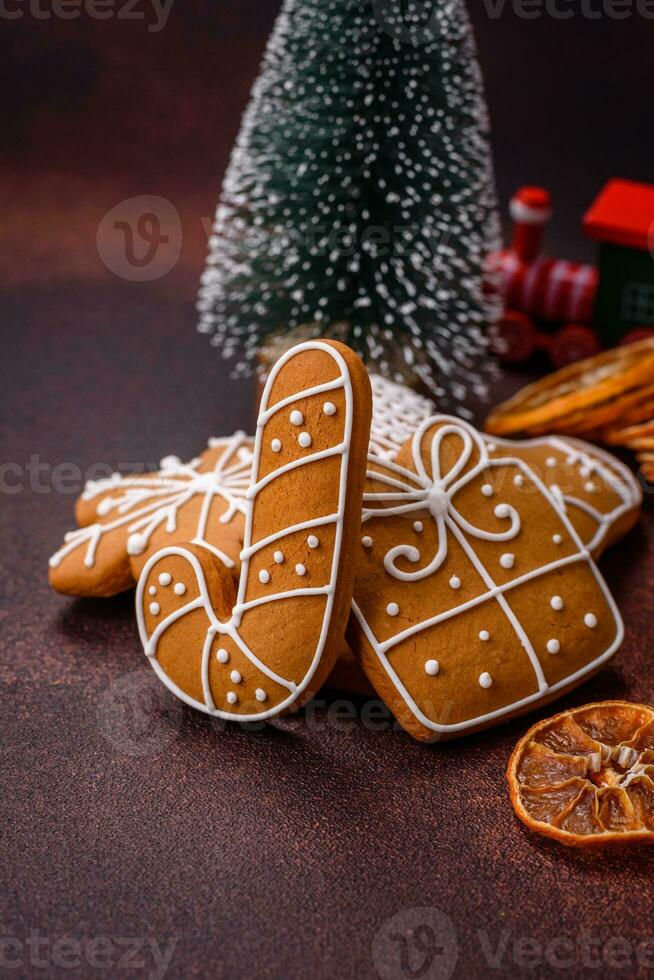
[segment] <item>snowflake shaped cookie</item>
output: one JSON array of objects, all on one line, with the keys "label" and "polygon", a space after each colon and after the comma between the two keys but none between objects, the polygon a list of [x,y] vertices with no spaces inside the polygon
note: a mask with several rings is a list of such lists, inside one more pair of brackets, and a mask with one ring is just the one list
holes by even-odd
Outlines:
[{"label": "snowflake shaped cookie", "polygon": [[80,596],[111,596],[134,585],[146,560],[162,547],[177,541],[194,541],[211,550],[233,573],[237,574],[248,505],[247,494],[251,474],[253,441],[240,432],[231,437],[210,440],[208,450],[186,465],[174,456],[165,457],[157,473],[123,477],[119,474],[88,484],[76,507],[79,528],[68,533],[61,548],[50,558],[50,583],[59,592]]},{"label": "snowflake shaped cookie", "polygon": [[524,460],[512,454],[491,458],[486,441],[468,424],[451,417],[437,416],[423,423],[395,461],[369,458],[352,616],[348,638],[374,686],[409,732],[422,740],[455,736],[497,723],[570,689],[606,662],[622,641],[623,627],[616,606],[590,554],[556,499]]}]

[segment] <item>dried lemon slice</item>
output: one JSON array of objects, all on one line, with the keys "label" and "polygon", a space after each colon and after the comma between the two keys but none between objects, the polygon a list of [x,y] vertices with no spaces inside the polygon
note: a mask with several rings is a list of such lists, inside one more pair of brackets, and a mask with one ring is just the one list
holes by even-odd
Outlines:
[{"label": "dried lemon slice", "polygon": [[648,338],[635,343],[618,347],[567,366],[524,388],[493,411],[487,419],[485,428],[490,434],[500,436],[533,431],[535,427],[561,430],[561,425],[568,416],[583,411],[591,419],[593,408],[619,399],[628,392],[633,392],[654,382],[654,338]]},{"label": "dried lemon slice", "polygon": [[517,815],[530,829],[570,846],[600,846],[611,843],[632,841],[654,843],[654,708],[621,701],[606,701],[575,708],[535,724],[518,743],[509,762],[507,773],[512,804]]}]

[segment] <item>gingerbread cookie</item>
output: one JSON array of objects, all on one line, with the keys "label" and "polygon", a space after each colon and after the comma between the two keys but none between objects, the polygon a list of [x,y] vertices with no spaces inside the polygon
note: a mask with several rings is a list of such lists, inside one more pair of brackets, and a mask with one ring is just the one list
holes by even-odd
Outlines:
[{"label": "gingerbread cookie", "polygon": [[404,385],[390,381],[380,375],[374,374],[370,376],[373,403],[369,453],[380,457],[393,459],[422,422],[434,413],[435,407],[433,402]]},{"label": "gingerbread cookie", "polygon": [[642,491],[636,478],[629,469],[611,454],[583,441],[568,437],[544,437],[521,441],[514,441],[484,437],[489,455],[493,460],[509,456],[522,459],[546,486],[567,516],[584,545],[597,560],[605,549],[623,537],[637,523],[642,503]]},{"label": "gingerbread cookie", "polygon": [[88,483],[75,509],[79,528],[67,534],[63,546],[50,558],[50,583],[58,591],[69,595],[107,597],[133,586],[148,558],[166,544],[191,541],[204,543],[236,575],[240,569],[240,554],[245,526],[246,496],[251,474],[253,441],[239,432],[230,438],[211,439],[207,451],[186,465],[173,455],[163,459],[157,473],[123,477],[116,472],[113,477]]},{"label": "gingerbread cookie", "polygon": [[338,342],[318,341],[301,344],[284,354],[273,368],[264,389],[257,428],[240,577],[237,589],[223,566],[211,552],[198,545],[167,547],[149,559],[139,580],[136,599],[139,630],[144,649],[160,679],[183,701],[202,711],[226,719],[257,720],[300,707],[323,684],[337,657],[350,611],[371,412],[370,384],[362,363],[354,353]]},{"label": "gingerbread cookie", "polygon": [[548,701],[581,682],[610,658],[622,641],[623,627],[616,606],[600,574],[568,517],[523,459],[509,456],[493,459],[483,438],[467,423],[445,416],[437,416],[423,423],[395,461],[369,460],[353,606],[348,638],[370,680],[401,723],[414,737],[424,740],[456,736],[486,727]]}]

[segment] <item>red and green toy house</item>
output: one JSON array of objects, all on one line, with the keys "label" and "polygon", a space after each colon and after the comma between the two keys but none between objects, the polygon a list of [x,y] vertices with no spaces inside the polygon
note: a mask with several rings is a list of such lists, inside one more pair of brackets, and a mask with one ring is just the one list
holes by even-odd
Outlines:
[{"label": "red and green toy house", "polygon": [[491,258],[491,268],[505,304],[505,312],[499,327],[502,357],[513,363],[524,361],[538,348],[547,349],[554,365],[559,366],[592,354],[598,350],[654,331],[654,186],[614,178],[606,184],[583,218],[583,229],[587,236],[599,242],[599,261],[597,267],[541,255],[542,234],[551,215],[550,194],[542,188],[522,187],[511,200],[510,211],[514,223],[511,245]]}]

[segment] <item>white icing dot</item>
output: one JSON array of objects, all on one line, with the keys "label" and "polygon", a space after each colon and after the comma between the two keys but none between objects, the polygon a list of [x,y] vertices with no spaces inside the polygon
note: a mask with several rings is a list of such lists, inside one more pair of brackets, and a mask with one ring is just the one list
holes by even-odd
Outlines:
[{"label": "white icing dot", "polygon": [[490,453],[494,452],[498,449],[496,443],[492,442],[488,442],[487,444],[487,448]]},{"label": "white icing dot", "polygon": [[297,410],[293,410],[290,414],[289,418],[292,424],[297,426],[302,425],[304,421],[304,417],[301,411]]},{"label": "white icing dot", "polygon": [[164,457],[160,461],[160,469],[173,469],[181,464],[181,458],[175,455],[169,455]]},{"label": "white icing dot", "polygon": [[562,536],[558,533],[553,535],[552,540],[556,545],[561,544],[562,540]]},{"label": "white icing dot", "polygon": [[440,667],[439,662],[434,659],[430,659],[425,662],[424,670],[429,676],[434,676],[438,674]]},{"label": "white icing dot", "polygon": [[593,493],[597,492],[597,485],[593,481],[589,481],[585,483],[584,488],[588,493]]},{"label": "white icing dot", "polygon": [[270,574],[266,569],[262,569],[258,575],[259,581],[263,584],[268,584],[270,580]]},{"label": "white icing dot", "polygon": [[159,582],[161,586],[169,586],[172,580],[172,575],[167,572],[162,572],[159,576]]},{"label": "white icing dot", "polygon": [[181,596],[185,594],[187,589],[185,583],[179,582],[174,585],[174,591],[176,595]]},{"label": "white icing dot", "polygon": [[108,497],[100,501],[97,508],[97,512],[99,516],[104,516],[111,510],[113,503],[110,497]]},{"label": "white icing dot", "polygon": [[238,700],[237,696],[235,692],[230,691],[229,693],[228,691],[226,698],[228,703],[231,704],[236,704]]},{"label": "white icing dot", "polygon": [[548,457],[546,460],[546,466],[550,468],[553,468],[557,466],[557,461],[556,457]]},{"label": "white icing dot", "polygon": [[307,544],[309,548],[314,549],[319,546],[319,541],[318,537],[314,535],[310,535],[307,539]]},{"label": "white icing dot", "polygon": [[482,672],[479,677],[478,682],[481,688],[488,689],[491,687],[493,682],[490,673],[486,672]]},{"label": "white icing dot", "polygon": [[564,604],[562,599],[560,595],[556,595],[551,598],[550,602],[551,608],[557,611],[562,610]]},{"label": "white icing dot", "polygon": [[415,521],[413,525],[414,530],[419,533],[423,531],[423,523],[420,521]]},{"label": "white icing dot", "polygon": [[490,635],[489,631],[485,630],[481,630],[479,633],[479,639],[485,642],[489,640],[490,639]]},{"label": "white icing dot", "polygon": [[514,554],[510,553],[504,553],[500,558],[500,565],[505,569],[510,569],[514,566],[515,558]]},{"label": "white icing dot", "polygon": [[392,602],[387,605],[386,610],[387,614],[394,617],[399,614],[399,606],[396,602]]},{"label": "white icing dot", "polygon": [[524,479],[522,474],[515,474],[513,481],[515,487],[520,488],[524,486]]},{"label": "white icing dot", "polygon": [[295,565],[295,571],[298,576],[304,576],[306,573],[306,567],[301,563],[299,563]]},{"label": "white icing dot", "polygon": [[309,432],[304,431],[299,434],[298,439],[299,445],[303,448],[308,448],[312,443],[312,438]]},{"label": "white icing dot", "polygon": [[323,411],[325,415],[331,416],[335,414],[337,409],[334,403],[328,401],[323,404]]},{"label": "white icing dot", "polygon": [[219,648],[216,652],[216,659],[222,664],[226,664],[229,660],[229,654],[227,650],[223,648]]},{"label": "white icing dot", "polygon": [[127,553],[132,556],[142,554],[145,550],[147,546],[147,539],[143,534],[134,533],[129,536],[127,543]]},{"label": "white icing dot", "polygon": [[372,547],[373,542],[372,538],[368,536],[364,536],[363,538],[362,536],[361,542],[364,547],[368,548]]},{"label": "white icing dot", "polygon": [[493,495],[493,487],[487,483],[481,486],[481,492],[484,496],[489,497]]},{"label": "white icing dot", "polygon": [[149,610],[152,615],[155,616],[159,615],[160,611],[160,605],[156,602],[152,602],[149,606]]},{"label": "white icing dot", "polygon": [[231,671],[230,676],[232,683],[237,684],[241,683],[242,677],[239,671],[235,669]]},{"label": "white icing dot", "polygon": [[506,518],[510,516],[510,509],[509,504],[503,503],[498,505],[497,505],[494,511],[495,515],[499,518]]},{"label": "white icing dot", "polygon": [[278,453],[282,450],[282,441],[278,438],[274,438],[271,442],[271,448],[273,452]]},{"label": "white icing dot", "polygon": [[273,556],[275,563],[280,564],[284,562],[285,558],[284,553],[280,550],[275,551]]},{"label": "white icing dot", "polygon": [[450,578],[449,583],[450,587],[455,590],[459,589],[461,585],[461,581],[459,577],[454,575]]},{"label": "white icing dot", "polygon": [[154,597],[157,593],[157,590],[155,586],[151,585],[148,590],[150,595]]},{"label": "white icing dot", "polygon": [[267,693],[262,688],[257,688],[255,692],[255,696],[258,702],[265,702],[267,699]]},{"label": "white icing dot", "polygon": [[592,629],[596,627],[598,622],[597,617],[592,613],[587,613],[584,617],[584,622],[587,627]]},{"label": "white icing dot", "polygon": [[546,645],[547,652],[551,654],[557,654],[560,650],[560,644],[558,640],[554,639],[549,639]]}]

